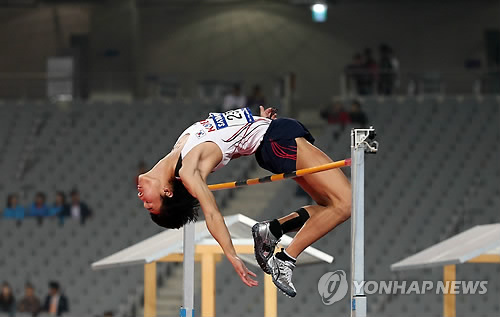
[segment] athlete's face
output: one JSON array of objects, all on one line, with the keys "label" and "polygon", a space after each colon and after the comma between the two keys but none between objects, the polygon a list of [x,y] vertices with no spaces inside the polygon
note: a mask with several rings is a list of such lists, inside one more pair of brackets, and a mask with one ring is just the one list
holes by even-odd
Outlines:
[{"label": "athlete's face", "polygon": [[160,212],[160,208],[162,203],[162,196],[165,195],[164,191],[162,187],[159,179],[150,176],[145,174],[140,174],[138,180],[138,196],[140,200],[144,202],[144,208],[150,212],[156,214]]}]

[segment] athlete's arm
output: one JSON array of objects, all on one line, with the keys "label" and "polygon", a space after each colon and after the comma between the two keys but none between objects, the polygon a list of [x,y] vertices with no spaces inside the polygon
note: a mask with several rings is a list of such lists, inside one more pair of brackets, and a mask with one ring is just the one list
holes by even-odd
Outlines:
[{"label": "athlete's arm", "polygon": [[202,209],[205,216],[207,226],[210,232],[220,245],[227,257],[235,257],[236,253],[227,228],[225,225],[224,220],[218,209],[215,199],[213,195],[197,170],[189,171],[183,167],[181,177],[184,184],[190,193],[199,200]]},{"label": "athlete's arm", "polygon": [[185,164],[180,171],[180,176],[183,183],[191,194],[199,200],[202,209],[205,216],[206,224],[209,231],[214,238],[219,244],[227,257],[244,283],[251,287],[259,284],[249,276],[256,276],[253,272],[249,271],[242,261],[237,255],[232,242],[229,232],[222,216],[218,208],[214,197],[201,174],[199,169],[190,167],[190,164]]}]

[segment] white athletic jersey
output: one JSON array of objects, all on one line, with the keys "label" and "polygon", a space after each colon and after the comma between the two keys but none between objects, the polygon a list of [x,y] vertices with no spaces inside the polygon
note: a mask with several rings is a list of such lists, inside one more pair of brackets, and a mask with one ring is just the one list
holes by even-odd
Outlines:
[{"label": "white athletic jersey", "polygon": [[223,113],[210,113],[207,119],[194,123],[182,133],[177,141],[186,134],[190,134],[181,152],[182,159],[197,145],[206,142],[213,142],[221,149],[223,156],[222,160],[214,169],[214,171],[228,164],[232,157],[236,154],[243,156],[250,155],[256,152],[271,122],[271,119],[255,116],[253,116],[248,108],[230,110]]}]

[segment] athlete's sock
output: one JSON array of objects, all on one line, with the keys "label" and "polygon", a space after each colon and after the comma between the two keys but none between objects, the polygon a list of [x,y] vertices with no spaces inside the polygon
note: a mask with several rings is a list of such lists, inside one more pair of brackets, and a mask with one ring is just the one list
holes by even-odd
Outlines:
[{"label": "athlete's sock", "polygon": [[281,224],[281,230],[283,233],[287,233],[301,228],[304,224],[309,218],[309,214],[305,208],[301,208],[295,212],[299,215]]},{"label": "athlete's sock", "polygon": [[269,228],[272,234],[278,239],[280,239],[281,238],[283,234],[281,226],[278,220],[276,219],[272,219],[274,220],[270,221],[270,225]]},{"label": "athlete's sock", "polygon": [[294,263],[296,262],[296,258],[295,258],[291,256],[282,248],[280,252],[276,253],[275,257],[283,261],[288,261]]}]

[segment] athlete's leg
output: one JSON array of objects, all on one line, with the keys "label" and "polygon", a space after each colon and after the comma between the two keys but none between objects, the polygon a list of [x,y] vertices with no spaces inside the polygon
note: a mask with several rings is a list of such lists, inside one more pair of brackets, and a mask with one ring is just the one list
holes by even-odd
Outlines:
[{"label": "athlete's leg", "polygon": [[[297,183],[315,200],[318,205],[308,206],[304,207],[308,212],[310,217],[305,223],[296,235],[292,242],[286,249],[287,254],[295,258],[306,248],[337,226],[349,218],[351,214],[351,187],[349,182],[341,170],[336,169],[308,175],[296,179]],[[326,154],[303,138],[297,138],[297,169],[301,169],[320,165],[328,163],[333,161]]]},{"label": "athlete's leg", "polygon": [[[297,256],[307,247],[350,217],[351,203],[351,188],[348,180],[340,170],[331,170],[323,172],[304,176],[296,179],[299,185],[316,201],[318,205],[306,206],[297,212],[298,216],[292,218],[293,214],[283,218],[281,223],[276,225],[277,220],[273,220],[275,228],[281,225],[282,233],[285,226],[289,229],[300,226],[300,229],[286,250],[276,253],[276,255],[267,257],[266,266],[261,266],[267,272],[271,272],[274,284],[282,291],[289,296],[294,297],[297,293],[292,281],[292,275]],[[296,168],[301,169],[325,164],[332,161],[327,155],[303,138],[296,138],[297,152]],[[294,221],[300,225],[294,226],[288,225]],[[300,214],[305,215],[301,219],[306,221],[300,221]]]},{"label": "athlete's leg", "polygon": [[[286,222],[290,220],[294,219],[299,216],[298,215],[296,212],[293,212],[288,215],[277,219],[280,224],[281,225],[282,225]],[[298,228],[297,229],[298,231]]]},{"label": "athlete's leg", "polygon": [[[282,230],[282,234],[285,234],[289,232],[294,232],[299,230],[303,226],[305,221],[303,216],[301,220],[297,219],[300,215],[299,214],[300,210],[299,211],[295,211],[291,213],[286,216],[276,219],[280,226]],[[300,209],[305,209],[308,215],[307,219],[308,218],[317,212],[321,211],[323,209],[314,208],[314,206],[305,206]],[[310,187],[301,177],[293,179],[304,189]],[[309,189],[306,190],[310,196],[314,196],[314,193],[310,194],[313,191]],[[298,224],[296,227],[289,225],[294,223]]]},{"label": "athlete's leg", "polygon": [[[295,219],[300,216],[296,210],[288,215],[277,219],[277,220],[281,226],[282,225],[288,222],[293,219]],[[314,206],[305,206],[301,208],[305,208],[310,216],[314,214],[319,211],[314,208],[310,208]],[[302,226],[304,224],[302,224],[298,227],[294,228],[290,230],[283,231],[283,234],[290,232],[294,232],[299,230]],[[299,183],[302,188],[306,187],[302,185],[301,178],[294,179]]]},{"label": "athlete's leg", "polygon": [[[271,273],[267,261],[273,253],[276,244],[283,234],[299,230],[308,222],[308,227],[292,243],[287,250],[288,254],[294,258],[308,246],[339,224],[350,217],[350,185],[347,179],[340,170],[331,170],[315,174],[309,175],[295,179],[300,186],[316,201],[319,205],[306,206],[284,217],[256,224],[252,229],[255,242],[255,255],[258,263],[266,273]],[[302,138],[297,138],[296,142],[299,149],[296,164],[297,169],[320,165],[333,161],[327,155]],[[315,222],[320,222],[317,228]],[[310,234],[314,230],[312,237]]]},{"label": "athlete's leg", "polygon": [[[302,207],[305,208],[311,217],[317,213],[322,211],[329,206],[329,200],[326,196],[319,192],[313,187],[308,183],[304,177],[299,177],[294,179],[311,197],[319,205],[309,206]],[[277,219],[281,226],[282,225],[287,222],[298,217],[298,213],[294,211],[288,215]],[[317,163],[322,164],[328,163],[333,161],[329,157],[320,150],[316,148],[319,152],[320,151],[325,160],[321,163]],[[303,225],[293,230],[289,230],[283,231],[283,234],[289,232],[298,231]],[[297,162],[297,170],[304,167],[298,167],[302,162]],[[345,177],[342,172],[340,172],[343,177],[347,181],[347,185],[350,186],[350,185]],[[297,138],[304,141],[308,143],[307,141],[302,138]],[[314,146],[309,143],[310,146],[314,147]]]},{"label": "athlete's leg", "polygon": [[272,270],[267,261],[273,256],[276,245],[283,234],[290,232],[299,230],[310,217],[310,213],[304,208],[300,208],[300,209],[282,218],[256,223],[252,228],[252,234],[254,241],[254,251],[257,262],[264,272],[268,274],[272,274]]},{"label": "athlete's leg", "polygon": [[[292,273],[295,266],[295,258],[307,247],[338,225],[350,217],[351,192],[350,183],[340,170],[331,170],[323,172],[304,176],[296,179],[297,183],[314,199],[317,205],[302,208],[285,217],[255,224],[252,228],[252,232],[255,243],[255,254],[257,262],[266,273],[271,274],[274,284],[282,291],[292,297],[296,295],[296,291],[292,281]],[[256,155],[260,166],[273,172],[284,172],[321,165],[332,161],[328,156],[310,143],[314,140],[305,127],[291,119],[277,119],[272,123],[279,123],[274,130],[272,124],[266,133],[267,137],[263,142]],[[300,229],[294,239],[287,249],[274,255],[274,250],[282,234]],[[304,136],[293,139],[286,138],[291,135]]]}]

